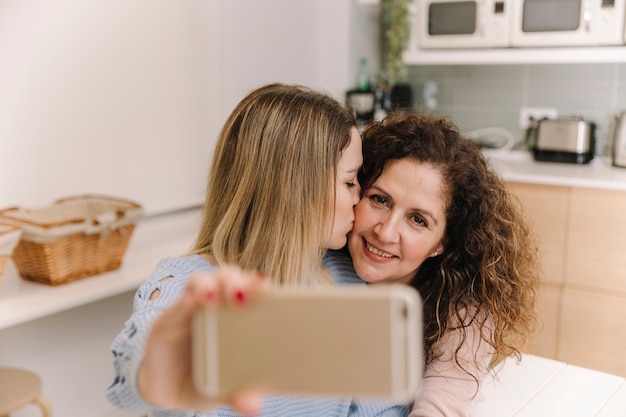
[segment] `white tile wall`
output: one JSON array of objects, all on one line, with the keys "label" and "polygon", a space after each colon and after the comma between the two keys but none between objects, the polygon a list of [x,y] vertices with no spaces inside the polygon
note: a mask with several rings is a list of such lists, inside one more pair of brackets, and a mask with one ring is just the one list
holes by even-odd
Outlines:
[{"label": "white tile wall", "polygon": [[580,115],[596,124],[596,150],[599,155],[609,155],[615,115],[626,109],[626,64],[534,64],[530,65],[470,65],[448,66],[411,66],[409,80],[414,89],[415,107],[426,110],[422,96],[423,86],[428,82],[435,82],[437,86],[437,106],[434,110],[448,115],[454,119],[462,131],[491,126],[509,129],[521,141],[525,135],[518,125],[520,107],[555,107],[561,116]]}]

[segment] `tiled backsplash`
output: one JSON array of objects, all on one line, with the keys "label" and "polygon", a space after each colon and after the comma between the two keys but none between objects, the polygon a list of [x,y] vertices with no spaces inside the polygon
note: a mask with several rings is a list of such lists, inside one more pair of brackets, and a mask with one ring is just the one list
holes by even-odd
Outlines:
[{"label": "tiled backsplash", "polygon": [[465,65],[443,66],[414,66],[410,68],[409,80],[413,87],[415,107],[424,111],[436,111],[452,117],[462,131],[488,127],[498,127],[508,129],[518,140],[518,147],[523,147],[524,131],[519,128],[519,114],[522,107],[556,108],[560,117],[579,115],[586,120],[596,123],[596,151],[598,155],[609,155],[616,115],[626,110],[626,64],[534,64],[530,65]]}]

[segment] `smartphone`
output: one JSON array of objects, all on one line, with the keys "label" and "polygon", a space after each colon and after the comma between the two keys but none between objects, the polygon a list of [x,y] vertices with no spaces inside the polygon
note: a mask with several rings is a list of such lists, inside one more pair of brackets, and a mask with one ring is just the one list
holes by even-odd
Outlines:
[{"label": "smartphone", "polygon": [[365,397],[409,401],[413,401],[423,370],[422,345],[422,305],[418,292],[411,287],[399,284],[346,285],[320,289],[296,290],[274,289],[246,306],[228,306],[200,309],[194,318],[193,342],[194,380],[199,390],[209,397],[225,395],[244,387],[261,387],[271,393],[310,395]]}]

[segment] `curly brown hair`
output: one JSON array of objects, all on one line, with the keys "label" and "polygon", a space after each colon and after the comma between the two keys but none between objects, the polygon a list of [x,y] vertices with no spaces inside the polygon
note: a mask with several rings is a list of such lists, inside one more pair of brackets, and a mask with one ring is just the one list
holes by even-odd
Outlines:
[{"label": "curly brown hair", "polygon": [[478,147],[460,134],[454,123],[447,118],[434,114],[404,113],[391,115],[381,122],[371,123],[363,133],[364,164],[359,179],[364,190],[370,187],[381,174],[388,162],[405,158],[434,167],[442,173],[446,214],[446,228],[443,239],[444,253],[439,256],[427,258],[419,268],[411,284],[421,294],[424,304],[424,342],[426,364],[444,355],[436,349],[437,342],[449,331],[459,332],[460,343],[455,352],[455,362],[460,365],[458,354],[466,341],[466,333],[470,325],[478,327],[483,340],[492,346],[494,353],[492,363],[514,354],[519,360],[521,350],[529,343],[536,326],[535,295],[539,277],[537,241],[523,214],[519,200],[508,192],[502,179],[492,168]]}]

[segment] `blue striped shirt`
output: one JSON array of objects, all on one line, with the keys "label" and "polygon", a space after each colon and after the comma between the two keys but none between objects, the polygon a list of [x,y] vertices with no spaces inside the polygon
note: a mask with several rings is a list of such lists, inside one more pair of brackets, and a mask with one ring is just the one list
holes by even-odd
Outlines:
[{"label": "blue striped shirt", "polygon": [[[144,401],[137,389],[137,377],[149,332],[153,323],[160,314],[179,299],[184,290],[189,279],[196,271],[214,271],[214,266],[197,254],[181,258],[166,258],[159,263],[156,269],[142,284],[135,295],[133,313],[121,332],[112,343],[113,362],[115,374],[113,383],[106,391],[106,398],[115,406],[124,410],[145,412],[151,417],[230,417],[241,416],[229,407],[221,407],[211,412],[177,411],[158,409]],[[408,405],[388,401],[369,399],[303,397],[280,395],[271,395],[264,398],[261,415],[272,417],[312,417],[316,416],[347,417],[408,416]],[[350,259],[342,253],[333,251],[327,255],[325,262],[338,283],[342,284],[362,282],[354,272]],[[150,296],[156,290],[160,290],[159,297],[150,301]],[[161,281],[168,276],[173,279]]]}]

